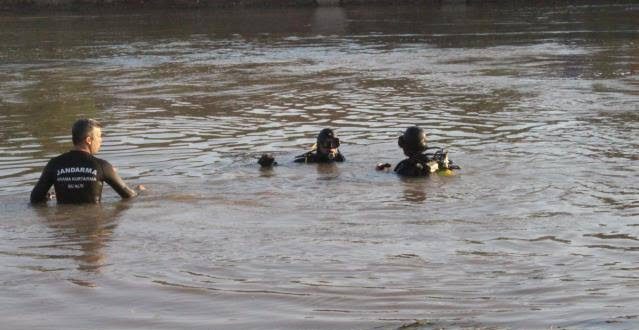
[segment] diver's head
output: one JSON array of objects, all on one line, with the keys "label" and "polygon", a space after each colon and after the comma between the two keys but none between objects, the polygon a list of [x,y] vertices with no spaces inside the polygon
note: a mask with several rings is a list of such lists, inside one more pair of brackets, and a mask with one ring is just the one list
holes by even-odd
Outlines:
[{"label": "diver's head", "polygon": [[272,154],[262,154],[257,163],[263,167],[270,167],[274,165],[277,165],[277,163],[275,160],[275,159]]},{"label": "diver's head", "polygon": [[427,141],[426,132],[418,126],[412,126],[407,128],[402,136],[400,136],[398,140],[398,144],[403,150],[406,156],[410,157],[414,155],[420,154],[427,149]]},{"label": "diver's head", "polygon": [[335,156],[338,152],[338,148],[340,145],[340,141],[337,137],[333,130],[329,128],[326,128],[321,130],[317,137],[317,152],[320,154],[328,155],[330,158]]}]

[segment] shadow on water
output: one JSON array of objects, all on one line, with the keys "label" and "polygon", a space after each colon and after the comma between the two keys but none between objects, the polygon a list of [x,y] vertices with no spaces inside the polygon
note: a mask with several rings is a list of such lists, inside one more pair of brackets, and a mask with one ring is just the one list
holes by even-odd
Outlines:
[{"label": "shadow on water", "polygon": [[402,197],[404,201],[411,203],[419,204],[425,202],[427,198],[427,190],[429,187],[429,183],[428,185],[429,178],[414,178],[400,177],[403,189],[403,193]]},{"label": "shadow on water", "polygon": [[341,171],[339,167],[339,163],[321,163],[319,164],[313,164],[316,168],[317,174],[317,180],[327,181],[339,179]]},{"label": "shadow on water", "polygon": [[121,202],[113,205],[58,205],[54,207],[38,206],[34,208],[41,221],[50,229],[51,241],[44,246],[35,246],[23,247],[23,249],[44,249],[54,251],[60,251],[53,254],[45,254],[40,257],[46,259],[68,258],[77,262],[77,269],[84,272],[93,273],[99,273],[108,263],[108,257],[106,251],[111,243],[113,234],[117,227],[121,214],[131,206],[126,202]]}]

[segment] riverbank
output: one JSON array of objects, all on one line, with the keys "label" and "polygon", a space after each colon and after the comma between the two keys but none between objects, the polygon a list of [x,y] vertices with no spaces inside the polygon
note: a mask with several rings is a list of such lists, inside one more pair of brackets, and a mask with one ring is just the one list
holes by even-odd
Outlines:
[{"label": "riverbank", "polygon": [[[470,0],[0,0],[0,12],[20,12],[24,13],[35,12],[64,11],[74,11],[115,10],[146,9],[183,9],[249,7],[303,7],[326,6],[356,6],[379,5],[436,4],[460,3],[465,4],[481,4],[488,3],[508,6],[534,3],[531,1]],[[589,1],[554,0],[541,2],[545,5],[551,4],[575,4],[632,3],[632,0],[610,1]]]},{"label": "riverbank", "polygon": [[441,0],[404,0],[400,1],[386,0],[373,0],[369,1],[353,0],[0,0],[0,11],[9,11],[26,12],[60,10],[76,10],[81,11],[85,10],[106,9],[154,9],[173,8],[177,9],[184,8],[188,9],[205,8],[253,7],[301,7],[324,6],[336,6],[374,4],[405,4],[428,3],[437,3]]}]

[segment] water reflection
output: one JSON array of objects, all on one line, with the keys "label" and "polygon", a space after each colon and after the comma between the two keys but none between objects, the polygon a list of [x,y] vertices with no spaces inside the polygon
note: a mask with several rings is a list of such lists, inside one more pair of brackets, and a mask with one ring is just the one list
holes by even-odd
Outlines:
[{"label": "water reflection", "polygon": [[111,243],[113,234],[117,227],[121,214],[129,208],[130,204],[126,202],[121,202],[111,205],[58,205],[54,207],[38,206],[34,208],[37,214],[51,231],[52,235],[52,242],[43,248],[66,251],[63,254],[76,261],[78,270],[91,273],[99,273],[108,263],[108,257],[106,251]]},{"label": "water reflection", "polygon": [[272,177],[276,175],[275,171],[276,171],[275,166],[270,166],[268,167],[260,167],[259,170],[259,176],[265,178],[267,178]]},{"label": "water reflection", "polygon": [[421,178],[399,177],[401,181],[403,189],[403,200],[412,203],[419,204],[425,202],[427,197],[427,189],[430,189],[428,184],[430,180],[427,178]]},{"label": "water reflection", "polygon": [[316,164],[310,164],[310,166],[314,166],[316,168],[317,176],[317,180],[327,181],[334,180],[339,178],[341,172],[339,163],[320,163]]},{"label": "water reflection", "polygon": [[313,13],[311,25],[311,32],[323,35],[342,34],[347,30],[347,18],[345,8],[334,6],[336,7],[317,7]]}]

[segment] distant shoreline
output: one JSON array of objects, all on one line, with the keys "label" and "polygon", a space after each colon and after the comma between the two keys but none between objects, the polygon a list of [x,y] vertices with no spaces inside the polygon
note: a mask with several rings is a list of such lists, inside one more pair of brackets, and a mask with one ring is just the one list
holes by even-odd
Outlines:
[{"label": "distant shoreline", "polygon": [[68,10],[73,11],[109,10],[148,9],[193,9],[216,8],[266,8],[336,6],[341,6],[375,4],[429,4],[442,2],[442,0],[0,0],[0,12],[40,12]]},{"label": "distant shoreline", "polygon": [[591,0],[582,1],[576,0],[547,0],[543,1],[521,0],[508,1],[504,0],[0,0],[0,12],[29,13],[64,11],[91,12],[98,10],[112,10],[116,11],[133,9],[137,10],[152,9],[194,9],[217,8],[270,8],[336,6],[400,5],[428,5],[457,4],[480,5],[484,4],[509,6],[524,5],[542,5],[565,4],[583,5],[608,4],[631,4],[632,0],[603,1]]}]

